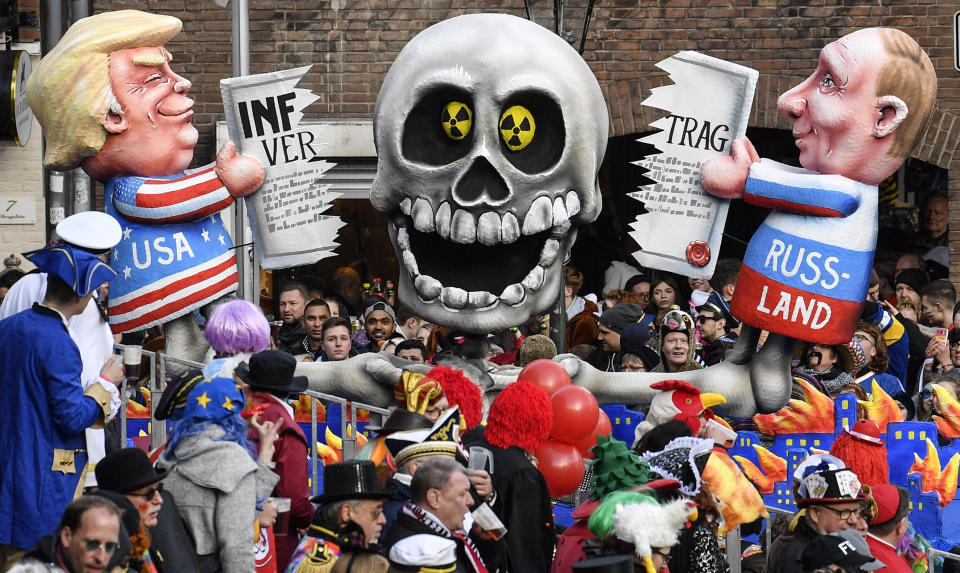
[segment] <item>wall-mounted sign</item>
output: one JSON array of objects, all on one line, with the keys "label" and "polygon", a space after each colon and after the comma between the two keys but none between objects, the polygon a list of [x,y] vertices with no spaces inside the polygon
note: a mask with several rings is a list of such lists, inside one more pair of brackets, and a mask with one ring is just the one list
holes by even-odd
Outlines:
[{"label": "wall-mounted sign", "polygon": [[19,196],[12,196],[0,195],[0,225],[6,225],[35,224],[36,220],[36,210],[35,199]]},{"label": "wall-mounted sign", "polygon": [[33,115],[26,96],[26,84],[32,69],[30,57],[27,52],[18,50],[0,52],[0,139],[14,142],[18,145],[23,146],[27,144],[31,133]]},{"label": "wall-mounted sign", "polygon": [[960,11],[954,13],[953,38],[954,64],[955,70],[960,71],[960,36],[958,36],[958,28],[960,28]]}]

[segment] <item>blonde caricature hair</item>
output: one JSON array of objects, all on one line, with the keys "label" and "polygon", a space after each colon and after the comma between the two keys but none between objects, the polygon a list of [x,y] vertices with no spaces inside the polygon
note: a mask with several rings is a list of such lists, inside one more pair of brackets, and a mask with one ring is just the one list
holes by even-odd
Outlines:
[{"label": "blonde caricature hair", "polygon": [[914,39],[902,31],[892,28],[881,28],[880,32],[888,59],[877,75],[876,95],[880,97],[892,94],[902,99],[906,104],[909,111],[906,118],[893,134],[893,144],[888,151],[888,156],[904,160],[919,145],[932,118],[932,112],[936,102],[937,80],[936,72],[928,56]]},{"label": "blonde caricature hair", "polygon": [[122,10],[104,13],[81,19],[71,26],[56,46],[37,65],[27,83],[28,98],[32,109],[43,129],[46,142],[44,166],[56,170],[67,170],[77,167],[83,160],[96,154],[105,142],[107,133],[101,123],[109,111],[120,111],[110,84],[108,54],[121,49],[162,46],[178,34],[183,24],[175,17],[151,14],[134,10]]}]

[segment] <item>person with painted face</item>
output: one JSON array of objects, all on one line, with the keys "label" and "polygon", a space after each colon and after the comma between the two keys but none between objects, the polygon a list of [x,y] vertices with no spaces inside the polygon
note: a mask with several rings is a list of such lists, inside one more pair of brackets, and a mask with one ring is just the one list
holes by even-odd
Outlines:
[{"label": "person with painted face", "polygon": [[795,371],[813,378],[821,384],[826,392],[832,396],[840,392],[846,386],[855,382],[851,373],[854,368],[854,358],[848,345],[837,344],[832,345],[801,343],[796,353],[800,359],[800,364],[796,367]]},{"label": "person with painted face", "polygon": [[143,573],[158,573],[182,571],[197,567],[196,553],[190,536],[186,533],[179,511],[171,494],[163,491],[161,482],[167,471],[155,469],[146,453],[137,448],[125,448],[111,453],[98,463],[96,468],[97,480],[100,488],[95,494],[106,495],[125,511],[138,516],[136,528],[128,524],[128,515],[124,516],[124,533],[130,537],[129,565]]}]

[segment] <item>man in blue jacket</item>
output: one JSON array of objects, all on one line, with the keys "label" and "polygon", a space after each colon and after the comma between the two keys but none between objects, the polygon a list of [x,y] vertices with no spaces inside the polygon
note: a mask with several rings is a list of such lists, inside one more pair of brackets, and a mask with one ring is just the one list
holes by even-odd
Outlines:
[{"label": "man in blue jacket", "polygon": [[24,255],[47,276],[47,290],[43,301],[0,322],[0,396],[0,418],[6,431],[0,432],[0,566],[5,569],[43,536],[54,532],[65,508],[75,497],[87,459],[83,431],[90,426],[101,425],[118,410],[120,403],[117,385],[123,378],[123,364],[111,357],[107,359],[98,380],[90,384],[85,392],[81,382],[82,362],[78,348],[68,333],[67,320],[85,309],[95,290],[115,276],[116,272],[89,252],[63,245],[48,247]]}]

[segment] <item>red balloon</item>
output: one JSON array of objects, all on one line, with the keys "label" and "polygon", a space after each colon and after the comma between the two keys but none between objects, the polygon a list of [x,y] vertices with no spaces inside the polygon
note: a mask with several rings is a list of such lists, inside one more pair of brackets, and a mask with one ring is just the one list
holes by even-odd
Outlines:
[{"label": "red balloon", "polygon": [[590,391],[580,386],[569,385],[561,388],[551,395],[551,404],[553,415],[553,423],[550,434],[551,437],[566,443],[573,444],[588,434],[596,427],[600,411],[597,401]]},{"label": "red balloon", "polygon": [[551,497],[562,497],[575,491],[583,480],[585,469],[583,458],[577,451],[575,446],[550,439],[534,453],[539,463],[538,468],[547,482]]},{"label": "red balloon", "polygon": [[525,366],[521,371],[517,380],[525,380],[534,384],[540,387],[550,396],[557,390],[562,387],[570,385],[571,381],[569,376],[565,369],[559,364],[549,359],[537,359]]},{"label": "red balloon", "polygon": [[606,413],[601,409],[597,424],[594,429],[582,438],[573,443],[579,452],[587,458],[594,458],[593,453],[588,453],[591,448],[596,445],[598,435],[609,436],[612,432],[612,425],[610,420]]}]

